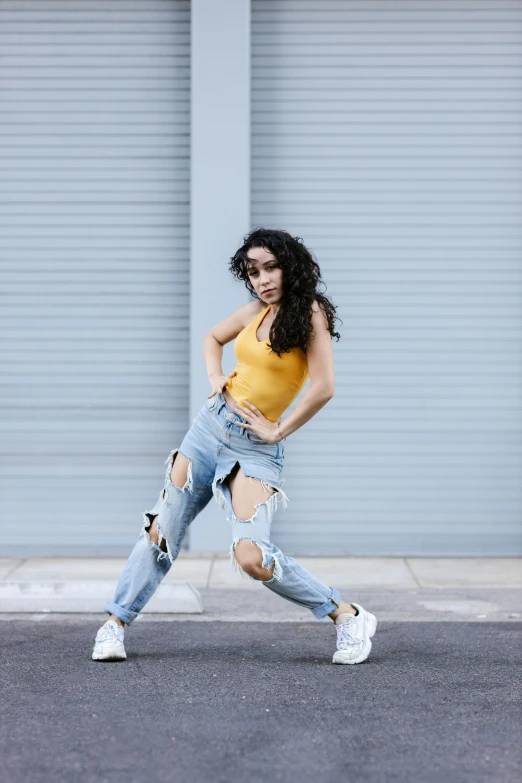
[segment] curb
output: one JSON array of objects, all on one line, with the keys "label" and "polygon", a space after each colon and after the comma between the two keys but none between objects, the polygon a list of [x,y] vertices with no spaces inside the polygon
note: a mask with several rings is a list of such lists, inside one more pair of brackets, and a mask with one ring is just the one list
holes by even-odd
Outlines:
[{"label": "curb", "polygon": [[[0,581],[0,605],[2,613],[102,613],[107,602],[114,594],[115,582],[107,580],[85,581],[10,581]],[[200,594],[190,583],[181,581],[171,581],[167,584],[160,585],[142,612],[149,614],[202,614],[203,608]]]}]

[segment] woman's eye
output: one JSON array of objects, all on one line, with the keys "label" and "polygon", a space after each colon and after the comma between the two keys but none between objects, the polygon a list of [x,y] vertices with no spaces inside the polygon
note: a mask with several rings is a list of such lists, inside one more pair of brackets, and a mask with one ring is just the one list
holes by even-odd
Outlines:
[{"label": "woman's eye", "polygon": [[[266,269],[270,271],[278,267],[278,266],[279,265],[275,264],[267,267]],[[256,271],[252,271],[247,274],[251,277],[257,276],[256,275],[259,273]]]}]

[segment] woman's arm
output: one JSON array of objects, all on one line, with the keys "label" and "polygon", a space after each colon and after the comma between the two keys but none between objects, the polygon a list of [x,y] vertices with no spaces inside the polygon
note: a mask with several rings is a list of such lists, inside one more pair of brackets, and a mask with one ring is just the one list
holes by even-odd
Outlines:
[{"label": "woman's arm", "polygon": [[260,303],[256,300],[240,307],[231,315],[212,328],[205,336],[203,340],[203,355],[207,371],[208,379],[212,375],[218,375],[223,376],[222,364],[223,346],[235,338],[259,312],[261,308]]},{"label": "woman's arm", "polygon": [[223,346],[210,332],[205,335],[203,342],[203,354],[208,376],[209,380],[212,375],[223,375],[222,364]]},{"label": "woman's arm", "polygon": [[279,430],[284,439],[309,421],[334,395],[335,386],[334,362],[332,345],[327,318],[317,302],[314,302],[312,316],[313,333],[307,344],[307,357],[310,385],[300,401],[292,413],[280,423]]}]

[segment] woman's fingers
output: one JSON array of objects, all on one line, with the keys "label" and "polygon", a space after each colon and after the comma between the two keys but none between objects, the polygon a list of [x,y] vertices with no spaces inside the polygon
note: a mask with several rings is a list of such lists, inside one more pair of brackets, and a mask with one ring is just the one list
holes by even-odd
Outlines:
[{"label": "woman's fingers", "polygon": [[239,405],[238,408],[239,406],[240,411],[244,418],[247,418],[250,414],[251,416],[250,411]]}]

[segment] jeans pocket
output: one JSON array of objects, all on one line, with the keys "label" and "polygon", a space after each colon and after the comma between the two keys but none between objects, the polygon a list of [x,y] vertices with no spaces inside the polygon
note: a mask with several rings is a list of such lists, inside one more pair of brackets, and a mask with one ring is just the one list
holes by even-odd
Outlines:
[{"label": "jeans pocket", "polygon": [[268,446],[272,445],[258,436],[253,433],[249,430],[245,430],[246,438],[252,443],[256,445],[264,446]]}]

